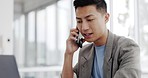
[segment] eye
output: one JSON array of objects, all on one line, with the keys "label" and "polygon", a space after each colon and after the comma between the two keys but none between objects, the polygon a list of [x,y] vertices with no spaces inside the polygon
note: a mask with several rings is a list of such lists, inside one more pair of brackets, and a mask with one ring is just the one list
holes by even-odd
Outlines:
[{"label": "eye", "polygon": [[82,21],[77,21],[77,23],[82,23]]},{"label": "eye", "polygon": [[91,22],[92,21],[95,19],[88,19],[87,21]]}]

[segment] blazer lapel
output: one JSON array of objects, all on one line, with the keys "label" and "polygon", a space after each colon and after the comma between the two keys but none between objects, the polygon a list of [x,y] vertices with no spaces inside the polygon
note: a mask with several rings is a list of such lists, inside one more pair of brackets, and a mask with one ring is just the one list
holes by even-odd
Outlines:
[{"label": "blazer lapel", "polygon": [[91,78],[91,74],[93,62],[94,52],[94,46],[93,43],[91,49],[85,50],[88,51],[85,55],[84,53],[84,56],[81,57],[81,73],[82,71],[81,76],[80,78]]},{"label": "blazer lapel", "polygon": [[[94,44],[92,44],[91,46],[91,50],[90,48],[87,50],[85,51],[87,51],[84,55],[80,57],[80,72],[81,70],[80,77],[78,78],[91,78],[91,74],[93,62],[94,54]],[[111,58],[113,46],[114,36],[114,34],[113,34],[109,31],[108,37],[105,49],[104,62],[103,68],[104,78],[111,78],[111,68],[112,58]]]},{"label": "blazer lapel", "polygon": [[108,37],[106,45],[104,59],[104,63],[103,68],[104,78],[111,78],[111,68],[112,58],[111,58],[113,46],[114,36],[109,30]]}]

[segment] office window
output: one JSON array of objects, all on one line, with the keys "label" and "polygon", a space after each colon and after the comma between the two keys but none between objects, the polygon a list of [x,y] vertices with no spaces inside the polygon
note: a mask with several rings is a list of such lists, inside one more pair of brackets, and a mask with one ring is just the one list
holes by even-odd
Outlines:
[{"label": "office window", "polygon": [[20,29],[20,33],[19,46],[19,51],[16,53],[17,55],[16,54],[17,58],[20,58],[18,59],[20,66],[24,66],[25,61],[24,63],[25,51],[25,38],[24,40],[25,36],[25,16],[23,14],[20,18],[20,27],[19,25]]},{"label": "office window", "polygon": [[28,42],[35,42],[35,12],[33,11],[34,12],[30,12],[28,15]]},{"label": "office window", "polygon": [[24,66],[24,61],[25,47],[25,38],[24,40],[25,36],[25,16],[23,15],[21,16],[20,17],[20,18],[14,21],[14,47],[15,45],[14,49],[14,53],[16,57],[17,58],[20,58],[18,59],[17,59],[17,63],[18,61],[19,66]]},{"label": "office window", "polygon": [[139,22],[139,36],[140,40],[138,41],[140,41],[141,55],[141,65],[142,71],[143,75],[142,73],[142,78],[148,78],[148,13],[147,15],[148,9],[147,10],[148,6],[148,0],[139,0],[138,3],[139,7],[138,8],[139,12],[138,10],[139,17],[138,22],[139,20],[138,24]]},{"label": "office window", "polygon": [[57,25],[56,17],[57,19],[56,13],[57,15],[56,10],[56,4],[52,4],[54,5],[51,5],[46,8],[46,13],[47,17],[46,20],[47,18],[46,24],[47,22],[46,33],[46,64],[49,65],[56,65],[57,63],[57,61],[59,61],[57,57],[58,57],[57,54],[59,54],[57,50],[57,46],[56,48],[57,44],[57,27],[56,29]]},{"label": "office window", "polygon": [[[25,66],[24,68],[20,67],[21,77],[24,78],[39,78],[44,77],[42,78],[56,77],[54,78],[60,77],[57,75],[60,75],[60,69],[59,67],[61,67],[62,63],[63,60],[61,58],[62,54],[58,46],[58,43],[60,39],[57,38],[59,38],[63,39],[61,35],[61,34],[65,34],[66,30],[67,31],[67,23],[66,25],[64,21],[62,24],[63,19],[61,19],[62,14],[61,16],[60,14],[60,20],[56,20],[59,19],[59,14],[57,10],[57,4],[54,4],[47,7],[30,12],[25,15],[26,16],[25,35],[26,37],[24,38],[26,43],[25,44],[25,54],[24,58],[25,62]],[[63,25],[66,29],[60,29],[59,26]],[[48,67],[45,69],[41,67],[45,67],[43,66]],[[57,24],[59,21],[61,25]],[[71,19],[66,19],[67,22],[67,20],[69,21]],[[57,31],[61,31],[60,33]],[[63,45],[64,44],[60,45],[63,46]],[[61,49],[64,50],[64,48]],[[55,66],[56,66],[58,67],[54,67]],[[50,70],[45,70],[48,69]],[[67,10],[66,12],[68,12]],[[64,26],[65,24],[66,26]],[[57,58],[58,57],[60,58]],[[48,72],[45,72],[46,71]]]},{"label": "office window", "polygon": [[32,73],[23,73],[21,77],[24,78],[36,78],[36,73],[34,73],[30,72]]},{"label": "office window", "polygon": [[45,54],[46,56],[45,51],[45,36],[46,35],[45,31],[46,33],[45,29],[47,29],[45,27],[46,23],[45,25],[46,21],[45,16],[46,18],[45,14],[45,10],[44,9],[37,12],[37,59],[36,57],[37,61],[37,65],[45,65],[45,56],[46,58]]},{"label": "office window", "polygon": [[14,21],[14,27],[15,25],[14,31],[15,29],[14,33],[15,39],[18,39],[19,37],[19,22],[20,24],[19,19],[18,19]]},{"label": "office window", "polygon": [[17,54],[19,49],[16,47],[19,47],[19,44],[18,46],[19,42],[18,43],[19,39],[19,31],[20,33],[19,26],[20,24],[19,19],[16,19],[14,22],[14,45],[15,45],[14,49],[14,53]]},{"label": "office window", "polygon": [[27,66],[31,67],[29,66],[35,66],[36,64],[36,55],[35,57],[36,53],[36,52],[35,48],[36,50],[35,42],[35,12],[33,11],[34,12],[30,12],[28,15],[28,21],[27,32],[28,30],[27,37],[28,39],[26,41],[26,45],[27,43],[26,48],[27,49],[26,52],[25,63],[26,61],[25,66],[29,67]]},{"label": "office window", "polygon": [[130,36],[131,38],[134,34],[134,30],[133,32],[134,28],[134,0],[113,0],[113,22],[112,20],[113,24],[113,32],[119,35],[125,36],[128,37]]},{"label": "office window", "polygon": [[64,1],[59,1],[57,4],[58,16],[57,14],[58,17],[57,22],[58,20],[57,24],[58,22],[58,29],[57,27],[58,33],[57,31],[58,35],[58,46],[57,44],[58,48],[58,52],[61,53],[60,56],[60,57],[62,60],[60,62],[62,66],[63,55],[61,54],[63,54],[65,49],[66,49],[66,43],[65,45],[66,41],[67,37],[68,39],[69,29],[71,26],[72,28],[71,18],[72,20],[71,15],[71,11],[70,2],[72,1],[68,0],[70,1],[66,1],[62,0]]}]

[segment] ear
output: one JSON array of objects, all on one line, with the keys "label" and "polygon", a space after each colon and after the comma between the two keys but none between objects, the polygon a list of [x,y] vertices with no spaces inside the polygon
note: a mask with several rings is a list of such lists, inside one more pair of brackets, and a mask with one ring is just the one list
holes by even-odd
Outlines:
[{"label": "ear", "polygon": [[106,13],[105,16],[105,22],[106,24],[109,20],[109,16],[110,17],[109,13]]}]

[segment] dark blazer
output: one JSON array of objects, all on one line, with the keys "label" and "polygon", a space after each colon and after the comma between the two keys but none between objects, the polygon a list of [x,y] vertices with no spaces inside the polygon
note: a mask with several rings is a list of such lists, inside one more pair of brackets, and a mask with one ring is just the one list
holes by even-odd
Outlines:
[{"label": "dark blazer", "polygon": [[[106,45],[105,46],[105,52],[103,68],[103,72],[104,78],[139,78],[141,77],[140,66],[140,50],[138,45],[132,40],[124,37],[118,36],[117,36],[113,34],[109,31],[109,33]],[[92,67],[93,65],[94,51],[94,45],[93,43],[85,46],[84,45],[82,49],[80,49],[78,62],[74,68],[73,69],[77,77],[78,78],[91,78]]]}]

